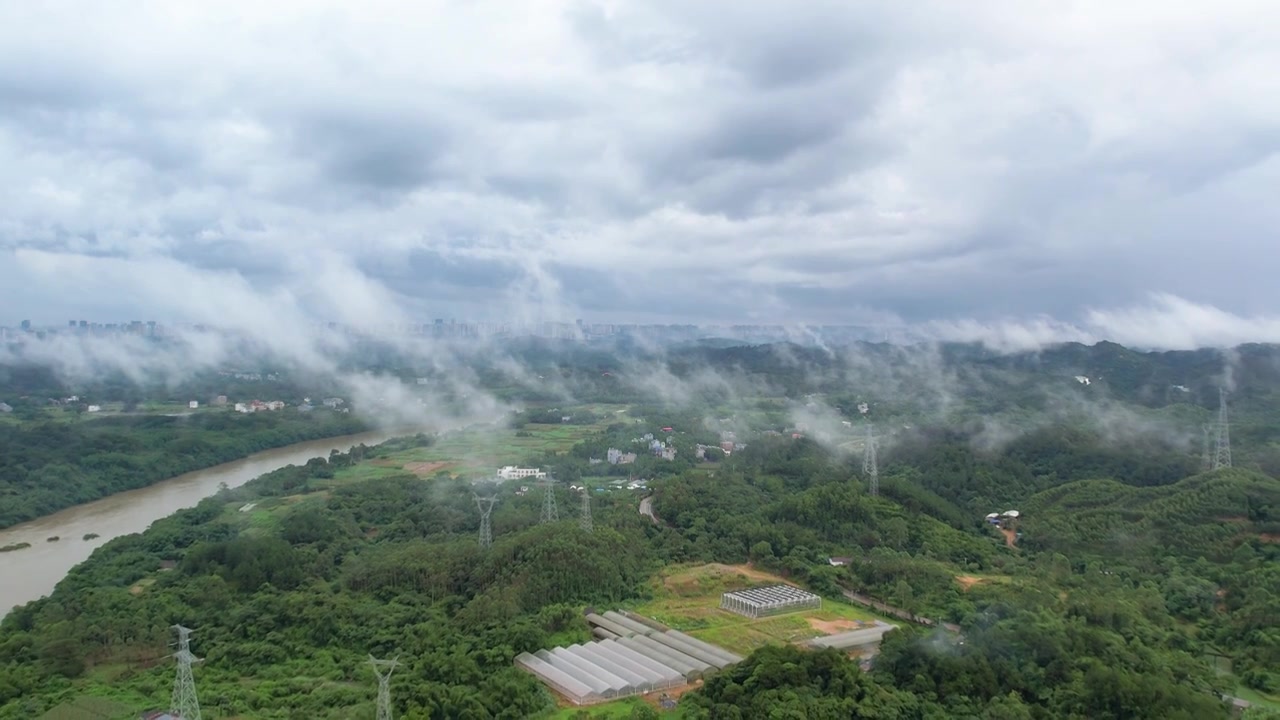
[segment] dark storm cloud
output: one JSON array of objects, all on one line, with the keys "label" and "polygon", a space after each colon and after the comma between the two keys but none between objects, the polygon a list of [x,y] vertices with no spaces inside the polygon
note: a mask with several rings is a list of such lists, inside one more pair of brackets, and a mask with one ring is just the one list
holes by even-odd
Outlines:
[{"label": "dark storm cloud", "polygon": [[333,182],[390,191],[402,191],[426,185],[440,179],[436,165],[447,149],[451,134],[445,123],[430,117],[403,116],[392,112],[373,113],[357,108],[334,107],[317,110],[301,115],[291,133],[291,150],[297,157],[317,158],[326,177]]},{"label": "dark storm cloud", "polygon": [[[477,315],[627,315],[833,321],[868,307],[916,321],[1001,318],[992,336],[1005,343],[1112,332],[1141,336],[1155,326],[1182,342],[1270,331],[1280,265],[1274,235],[1280,216],[1272,190],[1280,180],[1279,28],[1274,7],[1249,0],[1228,0],[1213,11],[1150,3],[910,3],[549,0],[530,4],[429,2],[369,13],[329,0],[292,10],[234,0],[176,12],[38,3],[0,5],[0,262],[8,274],[0,305],[33,316],[76,273],[214,273],[218,292],[259,292],[245,308],[302,298],[319,312],[372,316],[387,302],[408,313],[471,305]],[[1008,323],[1047,312],[1085,325],[1040,322],[1024,333]],[[979,336],[989,326],[956,321],[947,332]],[[164,286],[139,282],[142,303]],[[24,284],[51,283],[47,293],[23,293]],[[1187,331],[1178,322],[1213,325]]]}]

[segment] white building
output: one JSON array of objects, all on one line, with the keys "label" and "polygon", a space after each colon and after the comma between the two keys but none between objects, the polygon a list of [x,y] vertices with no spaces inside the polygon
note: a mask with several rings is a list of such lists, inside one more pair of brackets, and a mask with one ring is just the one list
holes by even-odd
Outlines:
[{"label": "white building", "polygon": [[497,478],[503,480],[508,480],[530,478],[541,479],[546,478],[547,473],[537,468],[521,468],[514,466],[505,466],[497,471]]},{"label": "white building", "polygon": [[188,409],[199,409],[199,402],[197,401],[193,400],[188,402]]},{"label": "white building", "polygon": [[101,406],[97,405],[88,405],[87,412],[92,413],[101,412]]},{"label": "white building", "polygon": [[249,413],[250,409],[247,404],[242,402],[234,403],[234,411],[241,413]]}]

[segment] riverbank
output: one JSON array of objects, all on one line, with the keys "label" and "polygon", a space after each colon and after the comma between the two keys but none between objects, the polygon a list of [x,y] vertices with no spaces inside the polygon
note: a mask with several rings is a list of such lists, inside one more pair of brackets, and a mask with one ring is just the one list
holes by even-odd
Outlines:
[{"label": "riverbank", "polygon": [[55,513],[66,508],[158,483],[182,474],[209,468],[271,449],[369,431],[369,424],[350,414],[327,412],[302,413],[288,409],[279,412],[244,414],[225,411],[186,417],[169,417],[161,415],[106,418],[89,423],[42,422],[0,426],[0,492],[6,499],[0,510],[0,530]]},{"label": "riverbank", "polygon": [[[0,547],[30,543],[30,546],[0,555],[0,571],[7,577],[21,580],[0,585],[0,617],[16,606],[48,595],[71,568],[87,559],[96,548],[117,537],[144,531],[152,522],[188,507],[217,492],[222,485],[237,487],[259,476],[288,465],[301,465],[316,457],[327,457],[332,450],[346,451],[360,444],[377,445],[391,438],[422,431],[416,428],[392,431],[372,431],[304,442],[255,453],[245,458],[173,477],[148,486],[118,493],[90,502],[77,505],[0,531]],[[52,536],[63,538],[62,542],[46,542]]]}]

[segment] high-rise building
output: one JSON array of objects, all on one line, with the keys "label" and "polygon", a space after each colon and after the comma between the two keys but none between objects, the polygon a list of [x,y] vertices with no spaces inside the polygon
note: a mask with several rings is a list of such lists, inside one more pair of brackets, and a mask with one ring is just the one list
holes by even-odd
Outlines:
[{"label": "high-rise building", "polygon": [[29,332],[31,329],[31,320],[21,320],[20,326],[23,331]]}]

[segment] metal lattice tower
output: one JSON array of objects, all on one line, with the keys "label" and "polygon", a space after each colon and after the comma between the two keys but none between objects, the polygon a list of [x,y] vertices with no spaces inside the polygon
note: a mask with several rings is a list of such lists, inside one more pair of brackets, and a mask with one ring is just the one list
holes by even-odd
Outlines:
[{"label": "metal lattice tower", "polygon": [[1210,471],[1213,467],[1213,455],[1211,449],[1211,435],[1213,432],[1213,424],[1207,424],[1202,427],[1202,450],[1201,467],[1202,471]]},{"label": "metal lattice tower", "polygon": [[370,655],[369,662],[378,678],[378,687],[376,720],[392,720],[389,683],[392,672],[398,665],[398,657],[390,660],[379,660]]},{"label": "metal lattice tower", "polygon": [[180,720],[202,720],[192,672],[192,664],[198,660],[190,651],[190,635],[193,631],[180,625],[173,625],[173,629],[178,632],[177,651],[174,656],[177,661],[177,673],[171,697],[169,713]]},{"label": "metal lattice tower", "polygon": [[866,436],[863,461],[863,472],[869,482],[869,491],[871,495],[877,496],[879,491],[877,449],[877,441],[872,423],[868,422],[866,426]]},{"label": "metal lattice tower", "polygon": [[497,497],[493,497],[483,498],[477,495],[474,498],[480,513],[479,543],[482,548],[489,548],[492,544],[492,538],[491,515],[493,508],[497,501]]},{"label": "metal lattice tower", "polygon": [[558,511],[554,494],[554,481],[549,478],[544,481],[545,492],[540,520],[540,523],[558,522]]},{"label": "metal lattice tower", "polygon": [[1225,389],[1220,388],[1220,406],[1217,424],[1217,433],[1213,466],[1214,470],[1232,467],[1229,433],[1229,426],[1227,396]]},{"label": "metal lattice tower", "polygon": [[593,532],[593,522],[589,489],[584,485],[582,489],[581,508],[581,512],[579,520],[580,527],[587,532]]}]

